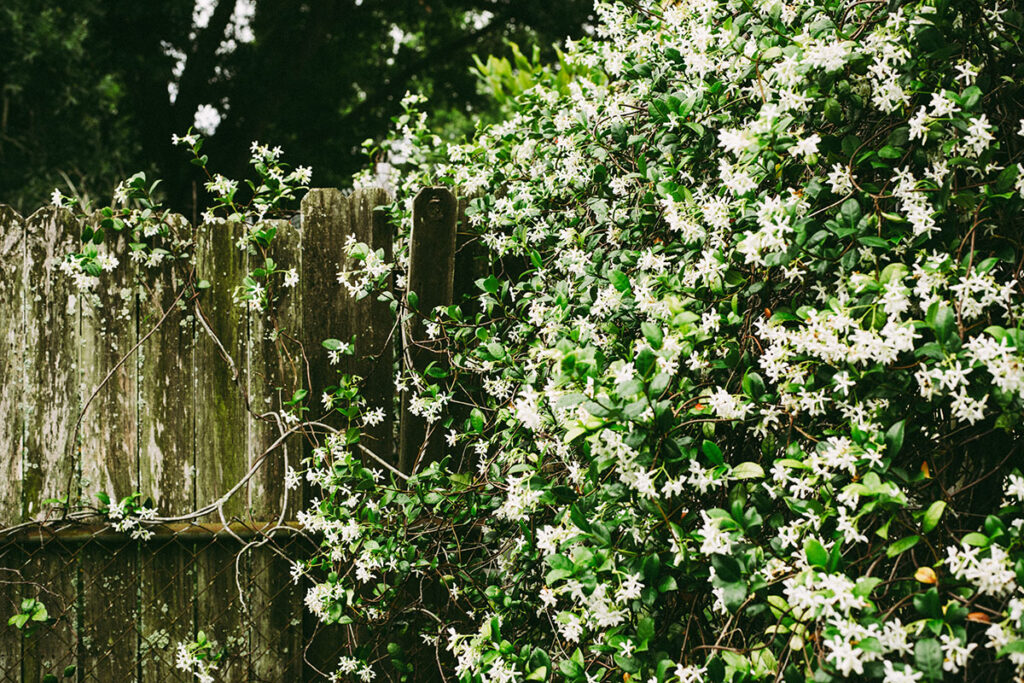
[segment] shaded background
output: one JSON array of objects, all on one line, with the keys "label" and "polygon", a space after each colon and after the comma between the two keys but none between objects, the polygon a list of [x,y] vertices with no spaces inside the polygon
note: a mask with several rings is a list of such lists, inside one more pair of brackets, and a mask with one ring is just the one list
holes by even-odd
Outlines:
[{"label": "shaded background", "polygon": [[105,203],[118,180],[140,170],[164,179],[167,204],[190,217],[205,206],[199,171],[188,164],[188,154],[170,144],[171,133],[183,134],[197,121],[207,128],[211,170],[233,177],[244,176],[252,140],[283,146],[287,163],[313,166],[315,186],[346,186],[352,173],[367,162],[359,144],[384,135],[405,91],[427,94],[431,113],[450,136],[471,130],[468,115],[486,116],[495,104],[478,91],[477,79],[471,74],[472,56],[507,55],[509,41],[541,47],[543,59],[550,59],[553,45],[584,32],[593,0],[421,0],[162,0],[156,3],[121,0],[4,0],[0,9],[0,200],[26,214],[47,202],[53,189]]}]

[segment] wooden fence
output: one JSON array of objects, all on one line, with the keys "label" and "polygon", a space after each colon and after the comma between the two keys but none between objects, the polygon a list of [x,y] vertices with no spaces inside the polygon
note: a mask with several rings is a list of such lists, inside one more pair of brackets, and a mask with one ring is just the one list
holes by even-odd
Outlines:
[{"label": "wooden fence", "polygon": [[[0,205],[0,528],[0,681],[37,681],[75,665],[74,681],[188,681],[174,666],[174,646],[203,630],[228,650],[217,680],[320,680],[317,671],[332,671],[344,634],[339,628],[321,630],[302,605],[306,586],[291,583],[287,558],[312,553],[316,540],[292,531],[302,495],[285,491],[284,472],[310,450],[316,435],[294,435],[268,452],[281,433],[266,413],[278,411],[297,386],[318,397],[337,375],[319,341],[357,337],[356,353],[342,369],[367,377],[370,403],[387,409],[388,418],[369,435],[375,452],[407,471],[418,456],[437,457],[440,440],[425,441],[424,424],[403,414],[400,436],[393,418],[394,359],[403,357],[418,365],[432,359],[414,343],[424,335],[415,319],[405,329],[405,355],[389,307],[372,296],[355,302],[337,280],[349,234],[391,257],[393,230],[378,207],[390,201],[383,190],[361,190],[348,196],[336,190],[312,190],[302,202],[301,220],[281,221],[270,254],[281,266],[297,268],[300,284],[284,291],[274,313],[292,345],[272,343],[267,314],[248,312],[231,299],[254,257],[234,245],[243,226],[209,225],[194,229],[196,275],[213,283],[192,303],[181,296],[181,283],[169,269],[138,273],[120,244],[121,264],[102,277],[98,307],[87,304],[57,264],[78,248],[82,225],[66,210],[49,207],[25,218]],[[452,301],[458,201],[445,189],[428,188],[415,200],[408,285],[419,293],[420,311]],[[92,520],[66,517],[79,503],[96,505],[93,493],[102,491],[116,499],[136,491],[153,500],[161,515],[183,520],[159,528],[153,541],[135,542]],[[52,618],[29,636],[6,623],[24,598],[39,598]],[[188,514],[216,500],[240,482],[244,482],[217,513],[193,520]],[[320,399],[309,402],[315,418]]]}]

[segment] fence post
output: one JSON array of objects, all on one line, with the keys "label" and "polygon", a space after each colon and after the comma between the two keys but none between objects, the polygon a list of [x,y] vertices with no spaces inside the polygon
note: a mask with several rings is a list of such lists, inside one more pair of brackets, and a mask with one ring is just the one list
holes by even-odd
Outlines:
[{"label": "fence post", "polygon": [[[433,362],[444,367],[447,358],[435,348],[436,343],[427,332],[425,316],[430,317],[436,307],[450,305],[453,299],[453,292],[457,205],[456,199],[446,187],[422,188],[415,198],[413,205],[406,301],[414,311],[402,324],[404,361],[421,374]],[[410,385],[402,399],[399,468],[405,472],[411,472],[420,465],[440,459],[444,451],[444,442],[437,423],[431,425],[423,418],[410,412],[410,401],[419,390]]]}]

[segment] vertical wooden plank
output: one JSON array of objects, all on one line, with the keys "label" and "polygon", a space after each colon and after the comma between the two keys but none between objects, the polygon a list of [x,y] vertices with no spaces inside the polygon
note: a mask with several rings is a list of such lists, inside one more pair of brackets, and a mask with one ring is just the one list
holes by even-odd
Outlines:
[{"label": "vertical wooden plank", "polygon": [[[75,463],[78,448],[71,440],[80,405],[78,368],[79,326],[77,292],[70,278],[58,271],[59,262],[78,248],[79,224],[67,211],[47,206],[26,219],[25,303],[24,406],[22,515],[25,520],[43,518],[49,511],[43,500],[68,496],[75,503],[78,494]],[[40,681],[44,675],[78,662],[79,652],[77,629],[77,564],[59,547],[34,548],[23,568],[23,579],[46,586],[49,592],[42,594],[37,587],[27,586],[22,595],[41,598],[56,621],[26,641],[21,675],[26,683]]]},{"label": "vertical wooden plank", "polygon": [[0,204],[0,261],[5,265],[0,271],[0,416],[4,416],[0,423],[0,525],[9,526],[21,522],[22,472],[22,436],[23,424],[22,399],[24,358],[25,294],[23,287],[25,255],[25,231],[22,218],[8,206]]},{"label": "vertical wooden plank", "polygon": [[[310,366],[313,417],[321,417],[324,409],[319,401],[325,388],[336,383],[338,372],[358,375],[366,379],[364,393],[371,408],[383,407],[387,416],[384,422],[368,430],[365,445],[389,462],[393,457],[393,423],[390,416],[393,393],[392,362],[394,337],[392,333],[393,322],[388,306],[372,295],[357,301],[336,279],[337,271],[352,268],[357,262],[345,256],[344,243],[351,237],[375,250],[382,250],[384,261],[392,259],[392,229],[384,212],[375,210],[391,201],[388,193],[381,188],[359,189],[347,198],[336,189],[313,189],[302,201],[303,241],[303,340]],[[347,343],[355,336],[355,354],[342,357],[338,364],[331,364],[321,342],[327,338],[335,338]],[[339,426],[328,416],[327,424]]]},{"label": "vertical wooden plank", "polygon": [[[359,189],[348,198],[336,189],[314,189],[307,194],[302,203],[303,229],[303,337],[312,379],[313,415],[319,417],[323,410],[319,400],[326,387],[336,383],[338,372],[364,377],[364,392],[370,409],[380,407],[385,410],[385,418],[378,426],[367,428],[365,445],[388,462],[395,462],[393,438],[394,425],[392,416],[394,323],[388,305],[371,296],[356,301],[334,276],[338,271],[354,267],[357,262],[345,256],[344,245],[349,236],[375,250],[382,250],[385,262],[392,259],[392,228],[385,213],[376,209],[391,201],[387,191],[380,188]],[[335,338],[347,343],[355,336],[355,353],[332,366],[321,343],[325,338]],[[329,415],[325,422],[339,426]]]},{"label": "vertical wooden plank", "polygon": [[[324,414],[320,400],[325,388],[335,383],[339,371],[366,377],[365,392],[370,408],[383,407],[386,417],[382,423],[367,430],[365,446],[391,463],[396,462],[393,434],[393,382],[392,371],[394,338],[392,317],[388,307],[372,296],[356,301],[334,277],[337,272],[355,265],[344,253],[344,244],[350,235],[374,249],[381,249],[387,262],[392,259],[392,229],[385,214],[374,209],[389,202],[390,198],[384,189],[359,190],[348,198],[335,189],[312,189],[302,201],[303,244],[302,249],[303,344],[307,354],[312,384],[309,392],[313,398],[311,415],[333,427],[341,426],[334,416]],[[308,610],[303,609],[305,647],[303,657],[306,662],[304,680],[321,680],[318,671],[333,672],[339,655],[347,652],[348,628],[322,627]],[[356,338],[355,355],[344,357],[333,366],[320,342],[332,337],[349,343],[354,334]],[[306,498],[318,495],[319,491],[309,490]],[[324,435],[318,434],[314,439],[322,444]],[[300,585],[303,594],[307,586]]]},{"label": "vertical wooden plank", "polygon": [[[324,407],[319,401],[326,388],[336,382],[337,367],[331,365],[321,342],[327,338],[337,338],[348,341],[344,336],[353,326],[348,309],[341,298],[343,288],[328,274],[337,272],[340,268],[345,236],[350,230],[347,199],[339,189],[311,189],[302,200],[301,217],[303,232],[302,252],[303,276],[300,281],[303,305],[302,337],[311,379],[310,394],[313,399],[310,415],[334,427],[341,425],[334,415],[324,414]],[[304,607],[302,611],[304,645],[303,652],[303,680],[321,680],[317,671],[331,672],[337,661],[335,646],[328,638],[319,637],[318,620]],[[310,500],[318,496],[319,490],[306,484],[305,499]],[[323,445],[324,434],[312,433],[312,441]],[[309,587],[304,581],[299,587],[302,593]]]},{"label": "vertical wooden plank", "polygon": [[[301,339],[302,311],[302,290],[296,285],[284,286],[284,277],[277,273],[268,282],[268,305],[266,311],[251,311],[249,319],[248,382],[250,399],[257,414],[276,413],[277,417],[249,417],[249,462],[251,468],[261,456],[264,462],[248,486],[249,514],[254,523],[262,526],[279,520],[294,520],[303,503],[301,491],[286,491],[284,484],[287,467],[299,469],[303,442],[300,434],[293,435],[264,457],[264,453],[279,439],[282,430],[290,427],[283,415],[294,390],[307,387],[305,367],[297,340]],[[277,681],[302,680],[302,649],[302,597],[290,579],[289,562],[273,553],[275,541],[271,540],[268,544],[249,550],[250,582],[247,592],[251,617],[250,640],[250,681]],[[267,253],[257,255],[258,261],[270,257],[278,269],[301,271],[302,228],[287,221],[275,221],[276,234]]]},{"label": "vertical wooden plank", "polygon": [[[242,282],[246,274],[247,255],[234,244],[246,226],[229,223],[216,223],[202,226],[198,233],[196,264],[198,278],[207,280],[213,285],[199,297],[201,317],[197,318],[195,354],[196,407],[195,426],[195,473],[197,505],[204,506],[218,499],[243,477],[246,471],[247,417],[244,392],[246,385],[245,371],[247,367],[246,346],[247,335],[245,310],[234,301],[233,292]],[[223,505],[225,519],[244,515],[246,501],[244,489],[242,495],[235,495]],[[212,515],[205,521],[219,521],[219,517]]]},{"label": "vertical wooden plank", "polygon": [[[414,200],[406,301],[413,292],[418,300],[415,313],[403,324],[403,343],[405,352],[418,372],[422,372],[430,362],[444,363],[444,355],[436,352],[436,342],[432,342],[426,332],[423,316],[431,316],[435,307],[452,303],[454,268],[457,204],[455,198],[447,188],[435,187],[421,189]],[[399,466],[404,472],[412,472],[415,467],[439,459],[444,453],[443,435],[409,410],[409,401],[416,390],[410,387],[402,398],[401,428]]]},{"label": "vertical wooden plank", "polygon": [[[481,240],[478,230],[471,226],[466,214],[473,197],[460,197],[458,201],[456,247],[453,283],[453,302],[460,307],[464,319],[473,320],[475,315],[484,311],[479,298],[481,291],[476,283],[479,279],[486,278],[489,272],[488,250]],[[470,416],[473,402],[476,398],[474,389],[460,382],[454,389],[464,393],[454,395],[450,410],[456,430],[461,430]],[[448,450],[451,456],[450,467],[456,471],[475,471],[477,457],[473,450],[464,446],[456,450]]]},{"label": "vertical wooden plank", "polygon": [[[141,278],[149,286],[139,293],[139,337],[156,329],[140,347],[139,374],[139,447],[140,492],[152,498],[161,515],[178,515],[194,510],[195,492],[193,475],[194,455],[194,377],[193,372],[194,320],[188,310],[172,312],[160,327],[155,327],[167,310],[175,307],[184,286],[184,272],[166,263],[158,268],[146,270]],[[192,641],[194,628],[195,573],[190,547],[176,541],[146,543],[140,549],[140,676],[144,683],[191,680],[189,676],[175,667],[176,643]],[[188,223],[180,216],[170,217],[182,231]]]},{"label": "vertical wooden plank", "polygon": [[[196,277],[208,280],[212,286],[203,292],[200,302],[201,319],[197,318],[196,341],[194,356],[196,409],[195,424],[195,477],[197,506],[204,506],[218,499],[244,477],[247,470],[247,414],[245,400],[247,357],[246,312],[234,302],[233,291],[245,279],[247,255],[234,244],[246,227],[232,222],[202,225],[197,236]],[[220,681],[243,681],[248,675],[247,632],[238,598],[235,557],[240,547],[234,542],[197,545],[196,628],[228,650],[218,675]],[[243,517],[246,506],[245,487],[223,505],[224,518]],[[244,557],[239,567],[238,583],[243,586],[248,582]],[[219,516],[211,515],[205,521],[219,521]]]},{"label": "vertical wooden plank", "polygon": [[[81,443],[81,491],[83,498],[95,503],[95,492],[105,492],[113,502],[130,495],[139,489],[138,448],[138,357],[133,351],[137,338],[135,266],[127,258],[129,251],[125,234],[109,235],[103,248],[119,257],[119,265],[101,275],[94,305],[82,303],[80,364],[83,406],[92,397],[82,420]],[[81,681],[133,680],[137,671],[138,569],[136,545],[112,546],[100,543],[88,543],[80,550],[81,596]]]},{"label": "vertical wooden plank", "polygon": [[[319,420],[324,421],[324,409],[319,400],[326,387],[335,383],[337,369],[328,362],[328,356],[320,343],[326,338],[337,338],[348,341],[343,335],[354,326],[349,317],[349,311],[341,298],[342,287],[330,275],[339,271],[343,254],[344,236],[350,232],[347,198],[338,189],[312,189],[303,198],[301,207],[303,232],[302,252],[303,274],[300,283],[302,300],[304,304],[302,325],[303,343],[308,359],[310,377],[311,415]],[[336,422],[329,416],[325,416],[328,423]]]},{"label": "vertical wooden plank", "polygon": [[[0,205],[0,263],[5,264],[0,270],[0,417],[0,489],[0,526],[7,527],[21,522],[22,502],[22,449],[24,418],[22,407],[22,393],[24,385],[25,290],[25,229],[22,217],[6,205]],[[1,544],[0,549],[0,616],[17,613],[21,598],[20,572],[25,557],[14,544]],[[22,657],[20,633],[3,619],[0,623],[0,681],[19,681]]]},{"label": "vertical wooden plank", "polygon": [[[394,347],[398,340],[393,317],[387,304],[377,301],[377,295],[372,295],[357,301],[348,296],[347,289],[340,293],[343,303],[352,309],[354,328],[345,333],[356,336],[354,363],[351,371],[364,378],[363,394],[367,400],[367,409],[383,408],[385,416],[379,425],[364,427],[363,444],[389,463],[395,464],[393,406],[394,392],[393,369]],[[379,209],[390,202],[390,195],[382,188],[359,189],[349,198],[350,224],[357,240],[368,244],[373,251],[382,250],[384,262],[392,262],[393,230],[385,212]],[[368,460],[368,466],[379,469],[380,465]],[[345,266],[353,265],[350,260]]]}]

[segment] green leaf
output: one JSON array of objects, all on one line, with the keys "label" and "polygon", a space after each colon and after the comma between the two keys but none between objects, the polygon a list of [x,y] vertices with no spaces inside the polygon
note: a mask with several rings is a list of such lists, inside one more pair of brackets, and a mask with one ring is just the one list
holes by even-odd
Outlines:
[{"label": "green leaf", "polygon": [[583,671],[581,666],[571,659],[561,660],[559,664],[559,669],[563,675],[570,679],[574,679],[582,675]]},{"label": "green leaf", "polygon": [[990,538],[978,532],[970,532],[963,537],[960,541],[964,544],[976,547],[987,547],[991,542]]},{"label": "green leaf", "polygon": [[708,440],[704,440],[701,447],[703,454],[713,463],[717,465],[721,465],[724,463],[722,451],[714,442]]},{"label": "green leaf", "polygon": [[828,561],[828,554],[823,545],[816,539],[810,538],[805,542],[804,549],[808,564],[815,567],[826,568]]},{"label": "green leaf", "polygon": [[624,293],[630,289],[630,278],[620,270],[614,270],[609,273],[609,280],[616,290]]},{"label": "green leaf", "polygon": [[997,656],[1000,658],[1012,653],[1024,653],[1024,640],[1018,640],[1009,643],[998,651]]},{"label": "green leaf", "polygon": [[757,479],[764,478],[765,474],[764,470],[759,464],[752,462],[744,462],[735,466],[732,471],[732,477],[735,479]]},{"label": "green leaf", "polygon": [[742,382],[742,388],[745,394],[751,398],[756,399],[760,398],[764,393],[765,387],[763,379],[757,372],[748,372],[744,374]]},{"label": "green leaf", "polygon": [[903,538],[891,544],[886,551],[887,557],[894,557],[908,550],[916,545],[920,541],[920,537],[916,535],[912,535]]},{"label": "green leaf", "polygon": [[940,680],[943,676],[943,671],[942,666],[944,659],[940,644],[935,638],[925,638],[917,641],[915,648],[915,667],[925,675],[928,680]]},{"label": "green leaf", "polygon": [[926,324],[932,329],[935,334],[936,338],[941,344],[945,344],[949,339],[954,327],[956,321],[955,314],[951,308],[943,303],[939,302],[934,302],[929,308],[926,315]]},{"label": "green leaf", "polygon": [[483,412],[478,408],[474,407],[470,414],[470,426],[474,433],[482,433],[485,421]]},{"label": "green leaf", "polygon": [[646,321],[641,324],[641,330],[644,336],[653,349],[660,349],[663,341],[663,333],[660,326],[650,322]]},{"label": "green leaf", "polygon": [[886,451],[886,455],[890,457],[895,457],[899,452],[903,444],[905,433],[905,426],[906,420],[901,420],[890,426],[885,435]]},{"label": "green leaf", "polygon": [[855,198],[849,198],[840,206],[840,214],[848,224],[855,225],[861,216],[861,210],[859,204]]},{"label": "green leaf", "polygon": [[945,501],[934,501],[925,512],[922,524],[922,530],[927,533],[934,529],[938,524],[946,507]]},{"label": "green leaf", "polygon": [[527,676],[525,680],[530,681],[543,681],[547,680],[548,674],[548,667],[542,666],[536,669],[535,669]]},{"label": "green leaf", "polygon": [[579,506],[574,504],[575,505],[570,506],[570,518],[576,527],[585,532],[591,532],[591,526],[590,522],[582,511]]},{"label": "green leaf", "polygon": [[737,560],[732,556],[720,554],[713,554],[711,560],[712,565],[715,569],[717,578],[726,583],[734,583],[739,581],[742,577],[742,573],[741,568]]}]

